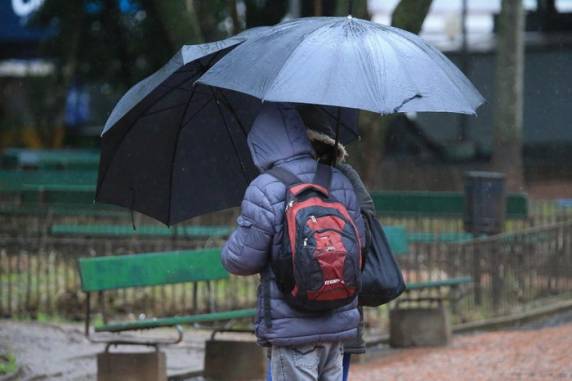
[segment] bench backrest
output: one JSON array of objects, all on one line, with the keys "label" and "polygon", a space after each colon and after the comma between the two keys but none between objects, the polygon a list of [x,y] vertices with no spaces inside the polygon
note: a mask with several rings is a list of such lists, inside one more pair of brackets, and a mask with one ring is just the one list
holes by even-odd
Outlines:
[{"label": "bench backrest", "polygon": [[17,149],[13,148],[5,150],[2,156],[2,161],[5,166],[18,168],[21,167],[52,168],[91,168],[96,169],[99,161],[99,153],[97,150],[85,149],[49,149],[45,150],[29,149]]},{"label": "bench backrest", "polygon": [[161,225],[140,225],[134,230],[132,225],[124,224],[55,224],[50,227],[50,233],[56,235],[76,235],[126,237],[138,236],[161,237],[177,236],[182,237],[227,237],[232,231],[232,226],[216,225],[206,225],[180,226],[168,227]]},{"label": "bench backrest", "polygon": [[97,171],[69,171],[47,170],[28,171],[18,170],[0,170],[0,185],[7,187],[27,187],[31,188],[35,186],[57,187],[63,188],[68,187],[72,188],[75,186],[91,186],[95,188],[97,177]]},{"label": "bench backrest", "polygon": [[407,232],[405,228],[401,226],[384,226],[383,228],[393,253],[396,256],[404,255],[409,252],[408,237]]},{"label": "bench backrest", "polygon": [[125,288],[154,286],[189,282],[226,279],[229,275],[220,262],[220,248],[210,249],[150,253],[114,256],[107,256],[79,259],[79,268],[82,290],[86,292],[91,292]]},{"label": "bench backrest", "polygon": [[[464,214],[464,194],[460,192],[416,192],[373,192],[372,195],[376,208],[377,213],[381,215],[394,216],[414,216],[449,217],[454,217],[461,218]],[[507,218],[527,218],[528,214],[528,199],[526,194],[522,193],[512,193],[507,195],[506,204],[506,214]]]}]

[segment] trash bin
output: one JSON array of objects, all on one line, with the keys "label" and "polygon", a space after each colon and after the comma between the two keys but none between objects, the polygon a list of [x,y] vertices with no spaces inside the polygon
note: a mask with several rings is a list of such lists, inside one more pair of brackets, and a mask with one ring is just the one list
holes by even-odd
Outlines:
[{"label": "trash bin", "polygon": [[465,231],[477,235],[485,234],[489,235],[501,233],[503,229],[505,218],[506,203],[505,184],[505,177],[503,173],[487,172],[478,172],[474,171],[465,173],[465,178],[464,225]]}]

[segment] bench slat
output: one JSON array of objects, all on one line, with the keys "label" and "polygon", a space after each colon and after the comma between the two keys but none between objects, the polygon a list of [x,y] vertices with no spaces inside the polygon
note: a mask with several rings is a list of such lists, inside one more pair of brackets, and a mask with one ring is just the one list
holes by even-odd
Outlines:
[{"label": "bench slat", "polygon": [[[397,192],[385,191],[387,192],[373,192],[372,195],[376,208],[377,213],[381,215],[396,216],[420,216],[453,217],[458,218],[464,216],[464,194],[460,192],[425,192],[421,191]],[[528,214],[528,199],[526,194],[522,193],[509,193],[506,199],[506,210],[507,218],[527,218]]]},{"label": "bench slat", "polygon": [[109,256],[79,259],[79,268],[82,287],[83,292],[90,292],[124,288],[141,287],[199,281],[226,279],[230,276],[222,265],[220,259],[220,248],[211,249],[138,254],[132,255]]},{"label": "bench slat", "polygon": [[243,309],[239,310],[227,311],[176,317],[140,320],[128,322],[114,323],[95,327],[95,332],[118,332],[130,330],[137,330],[171,326],[214,321],[229,320],[243,318],[250,318],[256,316],[256,309]]},{"label": "bench slat", "polygon": [[231,233],[232,229],[230,226],[181,226],[169,228],[164,226],[154,225],[145,225],[139,226],[134,230],[132,225],[122,224],[84,224],[80,225],[68,224],[55,224],[50,227],[50,233],[57,235],[78,235],[101,236],[115,236],[119,237],[130,236],[167,236],[196,237],[224,237]]}]

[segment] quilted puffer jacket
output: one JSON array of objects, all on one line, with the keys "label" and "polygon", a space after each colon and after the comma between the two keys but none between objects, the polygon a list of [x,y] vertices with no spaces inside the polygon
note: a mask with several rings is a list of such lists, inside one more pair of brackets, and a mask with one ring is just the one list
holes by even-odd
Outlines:
[{"label": "quilted puffer jacket", "polygon": [[[275,166],[284,167],[304,181],[311,182],[315,173],[317,164],[313,157],[313,150],[305,132],[305,128],[297,111],[290,104],[266,103],[257,117],[248,136],[248,143],[254,163],[262,173],[248,185],[241,207],[241,213],[237,220],[238,226],[224,246],[222,253],[222,263],[229,272],[239,275],[260,274],[261,283],[258,289],[258,303],[256,323],[256,334],[261,345],[300,345],[314,343],[344,341],[356,336],[360,318],[357,306],[357,300],[353,303],[325,313],[304,312],[291,308],[278,288],[270,264],[270,258],[279,252],[282,240],[286,189],[282,182],[263,172]],[[348,179],[338,169],[333,169],[330,191],[334,197],[345,205],[357,225],[361,238],[364,243],[364,225],[353,188]]]}]

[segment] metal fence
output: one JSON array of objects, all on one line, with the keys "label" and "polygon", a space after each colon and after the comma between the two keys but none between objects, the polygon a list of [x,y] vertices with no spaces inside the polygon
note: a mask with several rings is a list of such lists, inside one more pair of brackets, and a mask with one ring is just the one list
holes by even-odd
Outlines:
[{"label": "metal fence", "polygon": [[[555,207],[554,203],[532,205],[530,218],[526,221],[508,222],[508,233],[494,237],[458,242],[436,235],[430,239],[410,243],[410,253],[398,258],[409,282],[444,279],[459,276],[471,276],[474,281],[467,294],[460,302],[456,321],[467,321],[495,315],[510,313],[546,296],[557,295],[572,291],[572,222],[560,222],[546,227],[537,225],[571,219],[570,208]],[[222,239],[197,240],[182,237],[158,238],[125,238],[87,237],[71,238],[51,235],[47,229],[38,227],[46,225],[45,221],[35,217],[36,225],[30,226],[29,216],[5,219],[2,215],[2,226],[0,233],[0,315],[6,317],[25,317],[58,316],[69,319],[81,319],[84,296],[80,291],[76,263],[78,257],[175,250],[204,247],[217,247],[223,244]],[[168,316],[251,306],[255,305],[257,278],[253,277],[244,278],[232,277],[226,281],[113,291],[105,294],[107,309],[111,314],[137,317],[142,314],[153,316]],[[462,232],[462,221],[412,217],[403,218],[381,217],[386,225],[405,225],[409,231],[435,233],[446,232]],[[386,322],[385,307],[367,311],[368,320],[373,327]],[[231,221],[228,214],[225,221]]]}]

